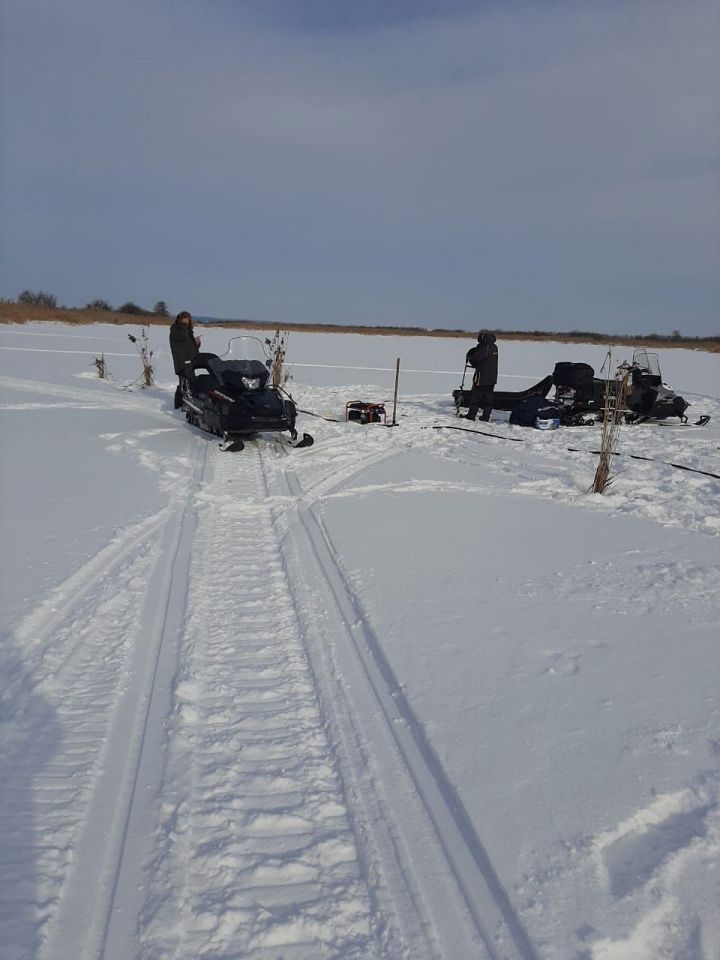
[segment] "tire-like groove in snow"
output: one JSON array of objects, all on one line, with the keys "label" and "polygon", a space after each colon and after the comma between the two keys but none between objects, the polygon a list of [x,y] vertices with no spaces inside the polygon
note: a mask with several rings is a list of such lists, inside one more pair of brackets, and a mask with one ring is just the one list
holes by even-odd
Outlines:
[{"label": "tire-like groove in snow", "polygon": [[0,646],[0,671],[3,677],[0,714],[13,718],[0,750],[0,954],[15,958],[56,957],[53,947],[45,948],[68,879],[76,868],[75,845],[82,834],[100,772],[108,759],[106,742],[113,725],[115,710],[132,678],[134,648],[142,645],[138,590],[161,561],[159,532],[164,524],[176,519],[180,491],[170,505],[153,515],[120,530],[102,550],[51,591],[7,635]]},{"label": "tire-like groove in snow", "polygon": [[[79,638],[70,638],[64,643],[58,643],[58,632],[62,626],[76,619],[81,605],[89,607],[97,601],[97,596],[92,594],[108,582],[112,573],[133,558],[154,535],[167,518],[171,508],[166,507],[157,513],[120,531],[96,555],[51,592],[20,624],[14,631],[15,642],[26,654],[25,670],[31,670],[30,682],[34,685],[40,683],[50,674],[56,678],[72,659],[79,645]],[[46,671],[41,669],[47,660]],[[52,636],[53,644],[47,644]]]},{"label": "tire-like groove in snow", "polygon": [[195,960],[199,957],[306,960],[324,957],[351,960],[405,959],[406,953],[387,953],[387,929],[374,906],[349,819],[333,743],[328,741],[298,620],[285,574],[275,516],[289,505],[269,496],[259,448],[250,443],[242,453],[215,456],[213,477],[204,487],[191,567],[187,615],[167,735],[168,747],[157,804],[162,811],[134,956]]},{"label": "tire-like groove in snow", "polygon": [[[207,443],[194,441],[194,468],[188,492],[173,509],[163,531],[158,560],[149,581],[141,615],[141,628],[130,656],[131,662],[128,682],[114,709],[105,747],[103,768],[95,783],[81,833],[73,849],[74,866],[66,882],[48,940],[46,955],[54,960],[99,960],[104,957],[132,957],[125,938],[127,924],[134,930],[137,916],[132,913],[142,895],[138,880],[152,818],[152,789],[139,790],[140,785],[148,788],[158,773],[164,718],[169,708],[179,632],[185,609],[189,561],[195,523],[192,505],[204,471]],[[118,899],[122,905],[115,917],[114,910]]]},{"label": "tire-like groove in snow", "polygon": [[[335,549],[314,508],[310,506],[299,511],[299,521],[311,546],[318,568],[328,586],[344,628],[343,632],[372,692],[375,709],[380,708],[406,769],[410,776],[464,900],[479,938],[478,942],[460,944],[461,934],[434,912],[434,921],[440,954],[450,960],[459,960],[460,956],[476,957],[478,947],[494,960],[536,960],[537,955],[521,922],[464,807],[397,681],[378,640],[340,566]],[[287,471],[286,480],[291,494],[301,501],[302,489],[294,472]],[[365,699],[365,716],[358,721],[372,726],[371,704]],[[347,645],[344,651],[338,650],[343,666],[349,668]],[[363,699],[357,687],[349,696]],[[427,889],[429,877],[419,883]],[[343,640],[335,636],[336,649]],[[401,816],[408,817],[411,812],[406,808]]]}]

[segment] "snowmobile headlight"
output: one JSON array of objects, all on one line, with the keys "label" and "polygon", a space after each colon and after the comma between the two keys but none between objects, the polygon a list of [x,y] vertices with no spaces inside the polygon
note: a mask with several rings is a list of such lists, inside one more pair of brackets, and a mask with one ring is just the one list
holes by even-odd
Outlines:
[{"label": "snowmobile headlight", "polygon": [[250,390],[255,390],[259,389],[260,385],[260,377],[253,378],[241,376],[241,381],[245,389]]}]

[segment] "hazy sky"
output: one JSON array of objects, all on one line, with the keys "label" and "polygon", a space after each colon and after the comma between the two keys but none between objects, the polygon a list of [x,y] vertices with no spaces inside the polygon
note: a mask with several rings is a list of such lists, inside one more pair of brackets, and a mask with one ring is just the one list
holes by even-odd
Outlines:
[{"label": "hazy sky", "polygon": [[720,334],[720,0],[526,0],[444,0],[2,0],[0,134],[0,296],[15,297],[25,287],[46,289],[71,306],[99,298],[151,307],[159,298],[199,314],[300,322],[355,322],[471,328],[483,327]]}]

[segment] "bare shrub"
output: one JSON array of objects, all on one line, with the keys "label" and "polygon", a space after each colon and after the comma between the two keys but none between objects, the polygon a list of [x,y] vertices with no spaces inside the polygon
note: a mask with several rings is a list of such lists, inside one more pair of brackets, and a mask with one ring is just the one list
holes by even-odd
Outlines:
[{"label": "bare shrub", "polygon": [[118,307],[118,312],[123,314],[132,315],[147,315],[149,312],[133,302],[127,302]]},{"label": "bare shrub", "polygon": [[101,379],[108,379],[109,375],[109,372],[106,361],[102,353],[100,357],[96,357],[93,362],[98,372],[98,377]]},{"label": "bare shrub", "polygon": [[291,376],[290,370],[285,368],[286,349],[289,336],[288,332],[281,332],[278,328],[271,338],[265,338],[265,344],[267,355],[268,355],[272,386],[276,388],[280,387],[289,381]]},{"label": "bare shrub", "polygon": [[49,308],[57,308],[57,299],[55,295],[49,294],[42,291],[34,292],[26,289],[22,291],[18,298],[18,303],[27,306],[31,306]]},{"label": "bare shrub", "polygon": [[154,368],[151,361],[154,352],[149,348],[148,327],[143,326],[139,338],[128,333],[128,339],[134,344],[141,359],[142,369],[141,378],[143,387],[154,386]]}]

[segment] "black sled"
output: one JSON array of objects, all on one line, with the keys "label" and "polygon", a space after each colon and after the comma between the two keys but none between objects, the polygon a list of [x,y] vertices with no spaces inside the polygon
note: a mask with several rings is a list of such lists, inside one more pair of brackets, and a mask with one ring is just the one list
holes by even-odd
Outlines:
[{"label": "black sled", "polygon": [[264,433],[290,433],[289,445],[303,447],[312,445],[314,439],[306,433],[298,443],[295,425],[297,412],[295,403],[279,389],[269,384],[270,374],[266,360],[262,358],[262,341],[253,337],[237,337],[230,340],[227,353],[221,357],[210,353],[199,353],[188,369],[188,374],[181,379],[182,407],[189,423],[222,438],[222,448],[228,450],[242,450],[245,440]]},{"label": "black sled", "polygon": [[[494,391],[493,398],[493,409],[501,411],[512,411],[523,401],[532,396],[546,397],[553,385],[553,376],[547,376],[533,386],[521,391]],[[461,388],[453,391],[452,395],[457,410],[469,407],[471,390]]]}]

